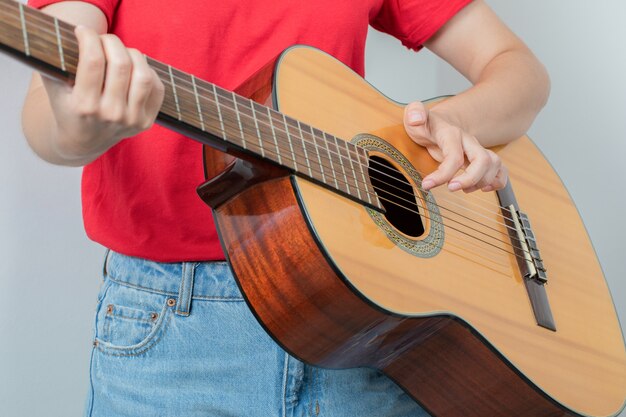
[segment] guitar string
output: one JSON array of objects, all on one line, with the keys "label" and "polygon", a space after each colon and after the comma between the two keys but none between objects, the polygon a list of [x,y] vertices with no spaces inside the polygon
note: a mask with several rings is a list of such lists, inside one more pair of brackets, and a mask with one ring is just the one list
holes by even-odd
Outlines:
[{"label": "guitar string", "polygon": [[[77,46],[76,40],[72,28],[66,26],[68,24],[64,25],[62,21],[59,21],[59,29],[63,32],[68,35],[67,38],[64,39],[75,46]],[[51,24],[50,17],[40,12],[39,13],[27,15],[36,19],[40,22]],[[54,32],[48,30],[44,27],[37,28],[49,34],[56,36],[56,31]],[[483,208],[485,210],[489,210],[487,207],[480,206],[473,201],[469,201],[470,204]],[[483,201],[491,206],[493,203],[487,199],[476,198]],[[174,77],[187,83],[189,82],[179,77]],[[500,213],[495,213],[495,214],[501,217],[505,217]],[[166,65],[155,60],[152,60],[162,65]],[[203,90],[210,93],[210,91],[205,89]],[[342,158],[346,158],[341,155],[338,155]],[[493,212],[489,212],[489,214],[494,214]],[[348,149],[351,154],[352,150]],[[5,6],[9,6],[6,3]],[[22,24],[19,21],[18,24]],[[370,161],[375,163],[376,161]],[[418,171],[422,175],[424,174]],[[190,90],[187,91],[191,92]]]},{"label": "guitar string", "polygon": [[[496,240],[500,240],[495,237],[489,234],[471,227],[472,226],[463,225],[465,226],[484,235]],[[412,204],[413,203],[403,198],[396,196],[396,197],[400,198],[400,200],[404,201],[410,204]],[[459,214],[457,213],[452,210],[444,208],[446,207],[441,206],[442,208],[450,211],[456,214]],[[449,220],[454,221],[457,223],[462,224],[462,223],[457,220],[451,219]],[[395,188],[399,188],[384,182],[385,184]],[[476,222],[476,221],[472,219],[468,219],[470,220],[482,225],[480,222]],[[424,210],[426,210],[425,208],[420,205],[417,205],[420,207]],[[251,111],[254,112],[254,108],[250,108]],[[493,230],[497,232],[499,232],[498,230],[491,228]],[[343,158],[343,155],[339,155],[340,158]],[[412,198],[414,196],[413,195],[409,193],[407,194],[410,194]],[[460,215],[463,217],[467,218],[466,216]],[[391,177],[395,180],[397,180],[398,179]],[[512,246],[518,248],[514,245],[510,245]],[[357,181],[359,180],[355,178],[356,182]],[[315,147],[318,144],[314,144]],[[337,178],[335,178],[335,181],[337,181]],[[442,217],[446,218],[446,215]],[[378,162],[376,161],[371,161],[374,162]],[[244,116],[248,116],[246,115],[244,114]],[[332,165],[332,161],[331,159],[331,163]],[[312,137],[314,137],[313,134]],[[401,190],[404,191],[406,190]]]},{"label": "guitar string", "polygon": [[[446,207],[440,204],[436,204],[438,207],[457,215],[461,216],[470,221],[504,235],[510,237],[509,235],[497,229],[479,221],[466,216],[448,207]],[[488,220],[500,226],[513,230],[516,229],[504,223],[500,222],[481,213],[476,212],[475,210],[471,210],[447,198],[439,198],[445,202],[450,202],[456,206],[463,208]],[[404,185],[412,186],[410,182],[404,181],[385,172],[376,169],[370,166],[360,164],[363,166],[392,180]],[[305,139],[305,142],[311,145],[327,151],[337,156],[340,160],[343,166],[343,161],[346,157],[339,153],[332,151]],[[414,194],[406,190],[382,180],[380,180],[383,184],[398,190],[409,197],[413,197]],[[332,179],[348,185],[350,184],[341,178],[341,173],[337,172],[336,175],[331,176]],[[226,125],[241,132],[239,128],[232,123],[229,123],[229,119],[222,119]],[[323,173],[323,167],[330,169],[333,174],[337,171],[324,164],[321,164],[322,170],[316,170],[317,173]],[[412,202],[396,194],[388,193],[392,196],[412,204]],[[220,104],[225,100],[232,102],[229,98],[220,95]],[[380,162],[370,159],[369,161],[377,164],[377,165],[388,168]],[[277,148],[287,152],[287,154],[292,153],[295,157],[295,152],[290,152],[284,147],[279,147]],[[264,150],[266,152],[270,152],[275,155],[279,154],[273,151],[272,147],[269,148]],[[275,127],[275,129],[285,133],[290,136],[292,135],[279,127]],[[357,177],[355,177],[355,182],[362,183],[367,186],[368,185]],[[210,101],[212,105],[217,105],[215,101],[211,100],[210,98],[204,97],[205,100]],[[417,179],[418,189],[423,193],[425,192],[418,186],[421,185],[421,180]],[[240,115],[250,118],[254,117],[240,111]],[[195,118],[195,113],[189,117],[195,122],[199,121],[199,119]],[[185,90],[184,86],[176,85],[177,91],[181,90]],[[263,120],[257,120],[258,122],[269,126],[269,124]],[[282,158],[291,161],[297,161],[294,159],[282,156]],[[394,167],[393,171],[404,175]],[[372,195],[368,190],[361,190],[365,193]],[[499,216],[510,220],[510,218],[502,215]],[[332,158],[327,160],[332,164]],[[319,137],[320,140],[326,140],[325,138]],[[304,155],[299,154],[297,155],[306,158]],[[209,112],[208,116],[211,117],[212,113]],[[234,111],[233,108],[228,107],[229,109]],[[494,214],[496,213],[490,212],[488,214]],[[248,110],[253,111],[250,107]],[[225,103],[220,105],[225,106]],[[214,118],[217,122],[219,120]],[[484,234],[486,233],[478,231]],[[492,237],[494,236],[488,235],[488,236]],[[514,239],[518,240],[520,239],[516,238]],[[466,225],[464,226],[471,227]],[[338,138],[339,140],[343,140]]]},{"label": "guitar string", "polygon": [[[351,160],[351,158],[345,156],[340,153],[331,150],[319,145],[315,142],[310,141],[303,138],[305,142],[313,147],[329,154],[333,154],[338,157],[342,164],[344,159]],[[352,159],[352,161],[355,165],[366,168],[370,168],[374,171],[390,178],[394,181],[396,181],[404,185],[410,185],[411,182],[403,181],[386,173],[371,167],[371,165],[364,164],[357,160]],[[487,213],[503,219],[512,221],[512,218],[497,212],[492,211],[491,209],[477,204],[470,201],[472,205],[481,209]],[[236,111],[234,107],[221,103],[225,100],[234,104],[233,100],[227,96],[220,95],[220,106],[234,112]],[[513,229],[505,223],[503,223],[479,213],[475,210],[467,210],[486,218],[492,222],[505,227]],[[279,126],[274,126],[275,131],[283,133],[289,138],[293,135],[284,129]],[[193,95],[193,92],[180,84],[176,84],[177,91],[183,90]],[[495,203],[484,198],[476,197],[475,198],[491,205]],[[314,128],[322,133],[347,143],[351,145],[351,143],[336,137]],[[368,158],[368,161],[382,167],[387,167],[379,162]],[[238,113],[242,116],[253,120],[256,117],[240,112]],[[213,94],[210,90],[205,89],[197,84],[196,85],[197,90],[203,90],[208,93]],[[217,106],[217,103],[209,97],[203,96],[204,99]],[[186,84],[190,84],[186,79],[174,76],[180,81]],[[270,124],[263,120],[256,120],[260,123],[270,127]],[[236,131],[241,131],[238,127],[233,124],[228,125]],[[199,121],[193,112],[190,117],[196,122]],[[278,147],[287,153],[294,153],[284,147]],[[451,200],[444,197],[443,201],[449,201],[459,207],[459,204],[451,201]],[[281,115],[283,114],[272,109],[269,109],[276,115]],[[347,148],[347,149],[351,156],[355,156],[352,149]],[[496,206],[501,209],[510,210],[506,207],[500,206],[498,202]],[[365,182],[355,177],[355,180],[367,186]],[[414,168],[417,173],[423,176],[425,175],[418,169]],[[171,85],[171,84],[167,79],[163,79],[164,84]],[[154,69],[165,75],[163,70],[156,68]],[[252,101],[242,96],[237,96],[244,100],[248,100],[252,103]],[[331,167],[323,164],[319,164],[323,167],[329,168],[333,171]],[[310,160],[304,155],[298,154],[298,155],[306,159],[304,160]],[[318,137],[321,141],[327,141],[323,137]],[[316,138],[312,134],[307,133],[305,134],[309,135],[314,139]],[[371,194],[366,190],[360,189],[365,193]],[[229,119],[221,119],[226,123],[227,123]],[[332,158],[327,160],[332,164]],[[287,159],[289,160],[298,162],[294,159]],[[394,171],[399,172],[395,167],[394,166]],[[422,180],[418,179],[420,186]],[[407,193],[406,189],[401,192]],[[454,212],[451,208],[447,210]],[[490,227],[479,222],[479,224]],[[353,146],[358,147],[358,145],[352,144]],[[477,222],[476,220],[470,219],[471,220]],[[290,118],[290,119],[294,120],[296,119]],[[281,124],[285,123],[279,122]]]},{"label": "guitar string", "polygon": [[[471,200],[467,201],[464,203],[469,203],[475,206],[480,208],[490,214],[495,215],[502,218],[506,220],[513,220],[507,216],[506,216],[501,213],[491,211],[491,209],[478,204]],[[60,27],[62,31],[69,35],[65,40],[67,41],[73,46],[77,47],[77,43],[74,36],[73,31],[68,28]],[[512,228],[505,223],[498,222],[497,220],[488,217],[484,215],[480,216],[483,217],[490,221],[499,225],[503,225],[508,228]],[[48,16],[31,15],[41,22],[50,23],[50,21],[43,19]],[[164,76],[162,81],[169,84],[165,75],[169,76],[169,74],[164,74],[164,70],[157,68],[152,67],[155,71],[157,70],[161,72]],[[473,200],[477,200],[482,201],[490,205],[494,204],[490,201],[480,197],[474,196]],[[191,84],[186,80],[177,76],[173,77],[186,84]],[[340,161],[346,157],[340,154],[333,152],[328,149],[329,153],[334,153],[339,156]],[[211,91],[204,88],[201,84],[197,86],[200,90],[204,90],[206,92],[211,93]],[[306,141],[310,144],[316,148],[323,148],[315,143],[310,142]],[[289,132],[280,128],[280,125],[277,130],[287,134],[289,137]],[[496,230],[473,219],[468,219],[489,228]],[[52,32],[45,29],[45,28],[39,28],[39,29],[52,35]],[[166,64],[161,63],[151,58],[150,59],[154,62],[165,66]],[[353,161],[358,165],[363,166],[363,164],[358,161]],[[347,148],[348,152],[353,155],[352,149]],[[374,163],[381,164],[374,160],[369,160],[369,162]],[[355,177],[355,181],[363,183],[364,182]],[[506,209],[508,212],[508,208],[504,207],[498,205],[500,209]],[[445,201],[449,201],[458,206],[460,204],[455,203],[448,199]],[[365,190],[361,190],[363,191],[371,196],[371,193]],[[423,173],[416,169],[419,174],[423,176]],[[187,92],[192,93],[192,91],[188,89],[185,89]],[[233,111],[237,111],[237,110],[229,107],[229,109]],[[228,97],[222,97],[225,99],[231,101]],[[397,181],[401,181],[394,177],[391,177]],[[270,109],[276,113],[281,114],[281,113],[274,111],[276,110]],[[480,214],[473,210],[472,211],[476,214]],[[383,175],[387,174],[377,171]],[[251,117],[249,116],[244,114],[244,116]],[[453,210],[449,209],[448,210],[453,212]],[[267,123],[263,122],[264,123],[267,125]],[[54,34],[56,35],[56,31]],[[411,183],[405,183],[410,184]]]},{"label": "guitar string", "polygon": [[[502,243],[508,244],[509,245],[519,250],[525,251],[523,249],[516,246],[500,240],[493,236],[489,234],[466,225],[459,221],[454,219],[448,218],[448,220],[458,223],[468,228],[491,238]],[[489,228],[497,232],[502,233],[502,232],[476,221],[476,220],[468,218],[465,216],[455,212],[455,211],[439,205],[441,208],[466,218],[469,220],[473,221],[481,225]],[[401,207],[406,210],[410,211],[415,212],[415,211],[409,208],[396,203],[390,201],[390,200],[386,200],[397,205]],[[405,183],[398,179],[385,173],[378,171],[379,172],[384,175],[386,175],[395,180],[401,183]],[[396,195],[395,196],[395,197],[410,204],[414,203]],[[182,81],[186,84],[190,83],[186,80],[176,76],[176,78]],[[317,147],[322,148],[316,144],[318,143],[306,142],[317,148]],[[342,155],[337,153],[334,153],[339,156],[341,162],[341,159],[346,158]],[[426,211],[428,209],[418,204],[415,204],[419,207]],[[385,184],[395,188],[399,188],[388,183],[382,182]],[[279,128],[279,130],[289,135],[290,134],[286,131]],[[408,194],[412,197],[413,195],[405,190],[401,190]],[[251,117],[253,117],[243,113],[239,113],[244,116]],[[251,106],[250,110],[253,112],[255,111]],[[362,182],[356,178],[355,177],[355,181],[360,182]],[[154,68],[156,70],[160,70],[162,73],[163,71],[158,68]],[[192,93],[191,90],[185,89],[190,93]],[[230,101],[232,101],[226,97],[222,97]],[[314,134],[311,134],[312,138],[315,138]],[[508,225],[504,224],[502,224],[506,227],[510,227]],[[209,91],[203,88],[202,87],[202,85],[199,86],[206,91]],[[378,161],[370,160],[370,162],[376,162]],[[331,153],[330,149],[327,149],[328,152],[329,150],[329,154]],[[482,240],[474,236],[473,237],[479,240]],[[336,181],[338,180],[335,176],[334,180]],[[236,111],[235,109],[230,108],[231,110]],[[268,124],[262,121],[260,122],[265,123],[267,126]],[[359,161],[357,164],[362,165]],[[506,236],[510,238],[512,237],[508,235],[507,235]],[[411,185],[408,182],[404,184],[406,184]],[[369,191],[365,191],[363,192],[369,193]],[[443,218],[447,218],[446,216],[442,216]],[[321,138],[320,137],[323,141],[326,139]],[[371,168],[372,170],[376,171],[375,169]],[[394,195],[390,193],[389,194],[393,196],[394,196]],[[348,149],[350,153],[352,151]],[[332,160],[330,160],[330,161],[332,165]],[[343,182],[340,178],[339,180]],[[384,190],[380,189],[378,189],[382,191]],[[471,235],[467,234],[469,235],[467,236],[473,236]],[[516,240],[518,240],[519,241],[520,240],[516,238]],[[233,100],[233,104],[235,103]],[[466,232],[462,232],[460,233],[464,233]],[[287,127],[286,123],[285,126]],[[416,213],[419,214],[419,212]],[[233,127],[235,126],[230,126]]]}]

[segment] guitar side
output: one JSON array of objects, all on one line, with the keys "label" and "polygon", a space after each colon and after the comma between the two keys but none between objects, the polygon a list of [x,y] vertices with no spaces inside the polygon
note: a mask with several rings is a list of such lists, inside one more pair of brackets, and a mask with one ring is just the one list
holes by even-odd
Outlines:
[{"label": "guitar side", "polygon": [[[372,366],[386,373],[435,416],[517,416],[616,415],[622,407],[626,390],[626,370],[623,340],[605,281],[576,210],[553,171],[527,139],[521,139],[499,151],[512,172],[511,177],[522,208],[529,214],[550,272],[549,297],[557,325],[556,333],[536,326],[514,257],[502,250],[499,254],[447,229],[445,244],[438,255],[422,259],[396,247],[374,222],[363,207],[303,179],[283,176],[252,187],[214,209],[226,254],[254,313],[270,334],[290,352],[308,362],[327,367]],[[401,127],[401,107],[385,98],[354,74],[325,55],[306,48],[296,48],[283,55],[276,74],[275,94],[281,111],[345,139],[366,131],[391,143],[424,173],[436,167],[428,155],[406,138]],[[486,202],[468,200],[470,205],[461,209],[463,217],[471,214],[471,205]],[[476,196],[498,207],[494,194]],[[561,254],[564,242],[579,242],[575,248]],[[448,198],[435,192],[436,200]],[[427,229],[434,225],[426,219]]]}]

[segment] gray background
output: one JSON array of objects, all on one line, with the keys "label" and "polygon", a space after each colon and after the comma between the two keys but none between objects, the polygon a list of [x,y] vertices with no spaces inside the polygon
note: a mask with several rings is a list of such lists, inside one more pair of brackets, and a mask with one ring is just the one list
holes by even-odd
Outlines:
[{"label": "gray background", "polygon": [[[0,55],[0,119],[2,123],[2,145],[0,158],[0,415],[9,417],[43,415],[51,417],[80,415],[87,387],[92,315],[99,279],[103,249],[86,238],[82,229],[79,195],[81,170],[51,166],[37,159],[26,145],[20,130],[19,111],[30,74],[27,68]],[[553,84],[550,102],[529,132],[559,173],[577,204],[601,261],[622,323],[626,323],[626,266],[620,243],[626,231],[622,214],[626,200],[624,196],[624,156],[626,148],[626,25],[621,24],[626,15],[626,3],[621,0],[586,1],[490,0],[492,7],[531,47],[548,68]],[[383,92],[401,102],[458,92],[467,86],[466,81],[428,52],[416,54],[406,50],[395,40],[371,31],[367,52],[367,78]]]}]

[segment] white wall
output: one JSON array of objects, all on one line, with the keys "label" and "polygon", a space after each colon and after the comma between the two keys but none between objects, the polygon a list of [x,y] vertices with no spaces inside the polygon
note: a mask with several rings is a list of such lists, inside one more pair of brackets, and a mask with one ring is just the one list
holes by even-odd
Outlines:
[{"label": "white wall", "polygon": [[[80,219],[79,188],[80,170],[50,166],[37,159],[24,142],[19,125],[19,110],[30,71],[5,57],[0,57],[0,118],[3,128],[0,164],[0,415],[8,417],[43,415],[55,417],[80,415],[86,390],[92,315],[99,278],[102,249],[85,238]],[[530,133],[560,174],[577,204],[593,241],[607,277],[622,323],[626,323],[626,265],[620,241],[626,232],[621,213],[626,204],[623,167],[626,150],[626,72],[626,26],[619,25],[626,15],[626,4],[620,0],[587,1],[491,0],[491,4],[506,22],[520,34],[548,67],[553,81],[552,99]],[[368,46],[367,67],[369,80],[392,98],[404,101],[457,92],[465,86],[464,81],[428,53],[413,54],[403,49],[397,41],[372,32]]]}]

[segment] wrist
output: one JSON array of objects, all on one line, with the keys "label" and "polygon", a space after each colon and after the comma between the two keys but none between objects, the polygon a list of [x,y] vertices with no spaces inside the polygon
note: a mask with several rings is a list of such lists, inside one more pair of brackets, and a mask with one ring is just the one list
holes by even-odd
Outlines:
[{"label": "wrist", "polygon": [[429,113],[429,119],[433,118],[440,119],[451,125],[455,126],[464,131],[468,133],[472,133],[469,127],[459,112],[452,108],[448,103],[452,99],[449,99],[441,102],[430,108]]},{"label": "wrist", "polygon": [[64,165],[79,166],[87,164],[96,159],[117,142],[118,140],[109,139],[105,141],[92,138],[86,138],[75,133],[77,132],[69,132],[62,129],[57,129],[51,141],[51,146],[52,150]]}]

